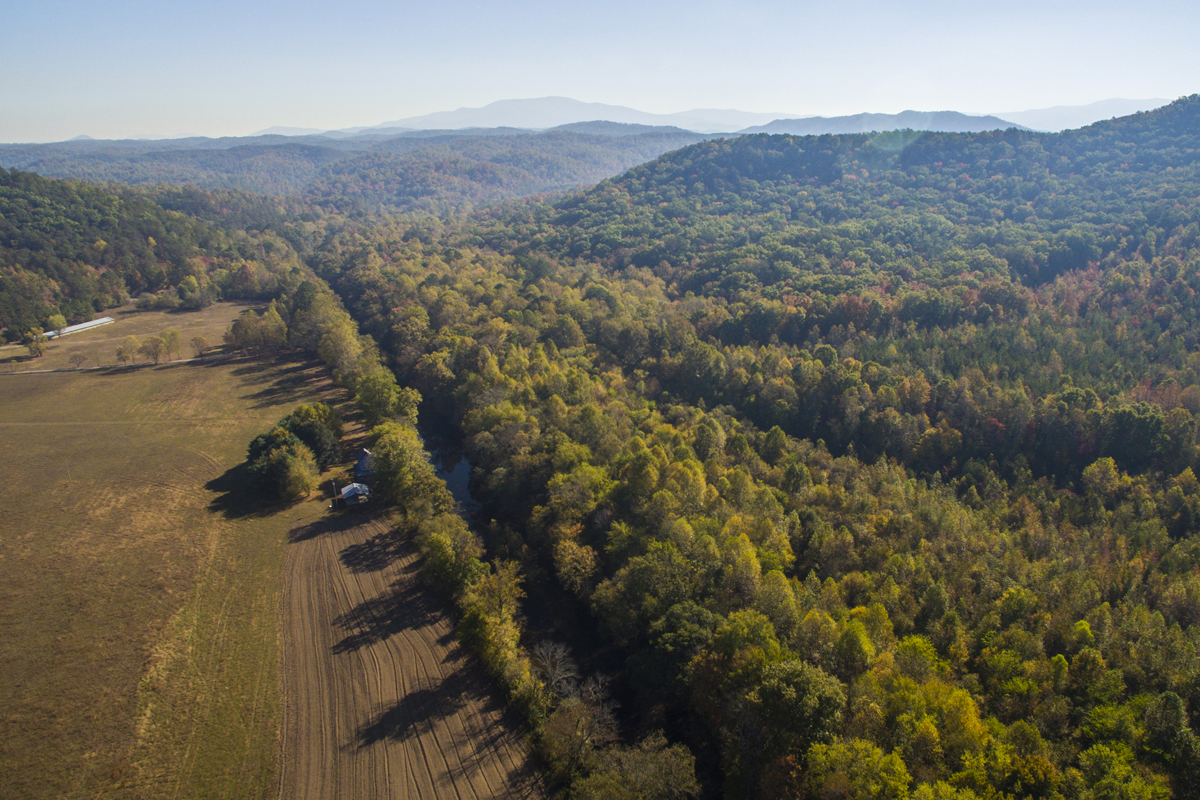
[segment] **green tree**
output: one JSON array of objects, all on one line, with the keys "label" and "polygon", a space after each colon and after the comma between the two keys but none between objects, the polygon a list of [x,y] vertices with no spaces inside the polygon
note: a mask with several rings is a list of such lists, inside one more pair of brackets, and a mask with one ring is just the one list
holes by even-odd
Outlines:
[{"label": "green tree", "polygon": [[33,327],[27,333],[25,337],[25,343],[30,357],[35,358],[41,357],[45,351],[47,340],[42,329],[38,327]]},{"label": "green tree", "polygon": [[400,397],[400,388],[391,372],[383,368],[379,368],[359,377],[355,385],[355,402],[366,418],[368,425],[374,426],[397,415]]},{"label": "green tree", "polygon": [[1167,800],[1170,794],[1166,786],[1160,781],[1147,780],[1133,768],[1132,752],[1123,744],[1112,745],[1098,744],[1079,754],[1079,763],[1087,790],[1083,796],[1087,800]]},{"label": "green tree", "polygon": [[665,800],[695,796],[701,789],[695,775],[695,758],[684,745],[670,745],[661,732],[655,731],[634,746],[616,746],[600,752],[590,775],[574,784],[571,795],[586,800]]},{"label": "green tree", "polygon": [[373,429],[368,441],[374,457],[376,487],[381,495],[407,513],[419,516],[429,513],[431,509],[445,510],[450,507],[451,501],[443,483],[437,480],[419,437],[411,427],[395,422],[386,422]]},{"label": "green tree", "polygon": [[299,499],[311,493],[316,487],[319,473],[312,452],[301,443],[289,448],[276,448],[263,457],[258,470],[262,485],[278,499],[284,501]]},{"label": "green tree", "polygon": [[786,451],[787,445],[787,437],[783,430],[778,426],[773,426],[763,441],[762,452],[762,459],[768,463],[774,464],[781,458]]},{"label": "green tree", "polygon": [[520,599],[526,595],[522,585],[523,579],[517,562],[509,560],[495,563],[492,571],[479,579],[472,588],[472,593],[476,601],[488,614],[501,619],[513,617],[517,612]]},{"label": "green tree", "polygon": [[269,350],[279,350],[286,345],[288,338],[287,326],[277,310],[273,301],[261,318],[260,329],[261,346]]},{"label": "green tree", "polygon": [[839,677],[847,681],[851,681],[870,667],[875,655],[875,649],[862,622],[858,620],[853,620],[846,624],[835,645],[835,655]]},{"label": "green tree", "polygon": [[160,337],[163,343],[164,351],[169,358],[172,354],[177,357],[180,355],[181,339],[181,334],[176,330],[166,330],[161,333]]},{"label": "green tree", "polygon": [[[844,689],[836,679],[815,666],[796,660],[789,660],[766,665],[760,684],[747,694],[747,708],[761,734],[761,740],[754,743],[754,750],[760,752],[764,763],[787,756],[803,757],[813,745],[830,741],[840,726],[845,697]],[[743,741],[743,747],[750,742]]]},{"label": "green tree", "polygon": [[321,336],[318,351],[319,357],[339,374],[347,375],[354,369],[363,351],[363,347],[354,324],[348,317],[337,322]]},{"label": "green tree", "polygon": [[124,339],[122,344],[118,349],[116,355],[117,359],[123,364],[131,362],[136,363],[137,356],[141,350],[141,344],[137,338],[132,335],[127,335]]},{"label": "green tree", "polygon": [[68,325],[67,319],[61,314],[54,314],[49,317],[47,321],[48,327],[56,332],[56,334],[61,335],[63,329],[65,329]]},{"label": "green tree", "polygon": [[858,739],[843,739],[827,744],[816,744],[809,752],[804,781],[805,796],[811,800],[824,800],[831,797],[840,800],[907,800],[910,777],[902,759],[896,754],[885,754],[872,743]]},{"label": "green tree", "polygon": [[153,360],[157,365],[166,351],[166,347],[163,339],[157,336],[151,336],[141,343],[138,352]]}]

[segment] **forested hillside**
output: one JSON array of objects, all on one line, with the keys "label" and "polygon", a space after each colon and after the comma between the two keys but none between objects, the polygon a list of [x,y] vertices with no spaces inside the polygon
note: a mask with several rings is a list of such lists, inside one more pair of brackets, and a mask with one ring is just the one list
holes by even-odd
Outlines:
[{"label": "forested hillside", "polygon": [[[543,134],[512,136],[444,136],[429,140],[399,139],[379,144],[372,153],[336,163],[321,171],[303,191],[304,196],[317,204],[343,210],[446,211],[481,202],[564,191],[591,184],[704,137],[687,132],[602,135],[550,130]],[[426,142],[417,149],[407,149],[413,141]]]},{"label": "forested hillside", "polygon": [[568,130],[536,133],[502,129],[493,131],[381,133],[367,132],[346,139],[321,135],[289,138],[281,136],[153,141],[78,141],[37,145],[0,145],[0,165],[49,176],[139,185],[186,184],[209,190],[237,190],[306,198],[327,207],[348,211],[447,211],[482,202],[574,189],[591,184],[704,137],[682,130],[613,131],[598,133]]},{"label": "forested hillside", "polygon": [[70,324],[90,320],[94,313],[129,302],[131,295],[158,293],[156,307],[200,308],[222,298],[267,298],[299,283],[305,270],[291,246],[271,233],[248,234],[239,228],[222,229],[190,216],[167,210],[139,192],[49,179],[32,174],[0,169],[0,330],[8,341],[19,340],[33,327],[45,327],[49,317],[60,313]]},{"label": "forested hillside", "polygon": [[[490,556],[520,564],[530,583],[572,595],[596,622],[596,642],[625,654],[618,682],[636,736],[662,726],[708,760],[727,797],[1189,797],[1200,754],[1187,720],[1200,710],[1200,486],[1194,474],[1200,387],[1195,299],[1200,283],[1195,168],[1198,97],[1161,110],[1059,136],[1013,132],[915,139],[753,137],[695,145],[554,206],[527,206],[453,231],[416,230],[402,222],[350,226],[324,242],[311,259],[434,412],[449,411],[468,448]],[[542,729],[543,751],[563,785],[592,786],[605,749],[582,733],[604,724],[605,704],[552,685]]]}]

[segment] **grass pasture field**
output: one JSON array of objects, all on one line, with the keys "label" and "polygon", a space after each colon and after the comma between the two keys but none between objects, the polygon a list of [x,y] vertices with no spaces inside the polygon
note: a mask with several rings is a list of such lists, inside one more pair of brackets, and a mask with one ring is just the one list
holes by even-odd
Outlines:
[{"label": "grass pasture field", "polygon": [[[0,466],[6,479],[0,495],[0,730],[0,797],[256,797],[272,793],[278,756],[279,698],[277,616],[287,531],[323,515],[327,501],[318,496],[286,508],[259,508],[244,495],[244,460],[247,442],[303,401],[344,401],[325,369],[312,363],[233,360],[25,375],[0,375]],[[53,367],[75,347],[103,349],[107,365],[123,336],[151,334],[169,326],[214,342],[241,308],[222,304],[195,315],[123,314],[117,323],[52,343],[47,357],[19,365],[24,369]]]},{"label": "grass pasture field", "polygon": [[[142,340],[170,329],[178,331],[181,337],[180,353],[162,361],[192,358],[191,340],[198,336],[205,338],[210,347],[221,346],[223,333],[235,317],[251,304],[219,303],[199,311],[145,312],[137,311],[132,305],[111,309],[96,315],[114,317],[114,323],[48,340],[43,357],[31,358],[25,345],[20,344],[0,346],[0,372],[60,369],[72,369],[71,356],[79,354],[85,357],[82,368],[109,367],[117,365],[116,352],[128,334]],[[136,364],[147,364],[145,357],[138,356]]]}]

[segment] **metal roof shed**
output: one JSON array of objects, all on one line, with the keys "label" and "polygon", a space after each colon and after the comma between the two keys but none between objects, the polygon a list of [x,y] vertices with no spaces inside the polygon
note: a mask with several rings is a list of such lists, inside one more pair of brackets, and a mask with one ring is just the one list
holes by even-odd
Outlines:
[{"label": "metal roof shed", "polygon": [[371,492],[370,488],[363,484],[359,483],[352,483],[341,489],[341,498],[347,507],[365,503],[369,500]]}]

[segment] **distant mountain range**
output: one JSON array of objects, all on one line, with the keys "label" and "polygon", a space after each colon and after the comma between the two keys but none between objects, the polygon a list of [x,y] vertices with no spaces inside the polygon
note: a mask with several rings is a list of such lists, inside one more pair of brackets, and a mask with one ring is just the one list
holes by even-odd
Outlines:
[{"label": "distant mountain range", "polygon": [[616,128],[599,129],[597,125],[627,125],[630,131],[686,131],[703,134],[765,133],[787,133],[795,135],[842,134],[903,129],[949,132],[972,132],[1020,127],[1043,131],[1056,131],[1083,126],[1106,119],[1161,107],[1170,101],[1163,99],[1111,99],[1083,105],[975,115],[952,111],[905,111],[898,114],[867,113],[833,117],[806,116],[777,112],[748,112],[730,109],[698,109],[668,114],[657,114],[617,105],[583,102],[564,97],[501,100],[479,108],[464,108],[399,119],[372,126],[352,127],[335,131],[277,126],[260,131],[253,135],[305,136],[319,134],[341,138],[384,131],[392,135],[435,130],[444,133],[507,129],[517,132],[541,131],[584,125],[592,126],[585,132],[619,135]]},{"label": "distant mountain range", "polygon": [[203,189],[237,189],[267,194],[296,196],[344,209],[435,210],[585,187],[709,136],[677,128],[588,120],[541,132],[505,127],[452,130],[411,130],[393,127],[299,135],[272,133],[250,137],[198,138],[166,140],[98,140],[87,138],[48,144],[0,144],[0,166],[49,176],[139,185],[188,184]]},{"label": "distant mountain range", "polygon": [[[702,128],[717,122],[733,123],[741,112],[700,110],[673,115],[654,115],[616,106],[580,103],[562,97],[505,102],[485,107],[397,120],[379,126],[312,133],[296,128],[274,128],[252,137],[195,138],[144,140],[97,140],[84,136],[64,143],[0,145],[0,165],[48,176],[133,184],[189,184],[204,189],[239,189],[267,194],[296,196],[348,210],[392,209],[434,211],[588,186],[671,151],[705,140],[759,133],[802,135],[851,134],[902,129],[948,133],[970,133],[1018,127],[1050,129],[1066,122],[1076,123],[1132,106],[1135,111],[1158,101],[1108,101],[1084,107],[1045,109],[1018,114],[973,116],[951,111],[769,119],[728,132],[704,133],[678,125],[657,124],[668,118]],[[613,115],[624,118],[570,120],[571,115]],[[545,130],[535,127],[564,119],[569,119]],[[707,113],[705,125],[696,124]]]},{"label": "distant mountain range", "polygon": [[597,120],[657,127],[669,126],[700,133],[734,132],[749,126],[763,124],[787,115],[780,112],[760,113],[726,109],[699,109],[669,114],[655,114],[623,106],[584,102],[564,97],[546,97],[530,99],[501,100],[479,108],[465,108],[390,121],[373,127],[421,129],[426,128],[511,127],[541,130],[570,124]]},{"label": "distant mountain range", "polygon": [[764,125],[747,128],[738,132],[744,134],[761,133],[802,135],[845,134],[909,129],[914,130],[940,132],[978,132],[1016,127],[1022,127],[1010,121],[993,116],[972,116],[953,111],[921,112],[909,110],[896,114],[882,114],[866,113],[848,116],[832,117],[812,117],[793,119],[778,119]]},{"label": "distant mountain range", "polygon": [[1169,103],[1167,99],[1147,99],[1141,100],[1119,99],[1109,99],[1079,106],[1059,106],[1025,111],[999,112],[996,116],[1034,130],[1055,132],[1082,127],[1104,120],[1159,108]]}]

